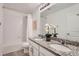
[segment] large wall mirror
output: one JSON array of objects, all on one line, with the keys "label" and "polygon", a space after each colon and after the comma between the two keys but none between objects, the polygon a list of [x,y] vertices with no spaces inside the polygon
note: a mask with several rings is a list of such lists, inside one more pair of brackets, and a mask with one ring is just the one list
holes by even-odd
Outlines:
[{"label": "large wall mirror", "polygon": [[[61,38],[71,40],[79,41],[79,4],[77,3],[57,3],[53,5],[49,8],[42,12],[41,13],[41,17],[40,15],[41,19],[40,20],[41,24],[40,25],[41,29],[41,33],[44,34],[46,33],[44,27],[45,29],[45,24],[49,24],[56,25],[57,26],[56,31],[58,33],[58,37]],[[52,30],[51,31],[52,33]]]}]

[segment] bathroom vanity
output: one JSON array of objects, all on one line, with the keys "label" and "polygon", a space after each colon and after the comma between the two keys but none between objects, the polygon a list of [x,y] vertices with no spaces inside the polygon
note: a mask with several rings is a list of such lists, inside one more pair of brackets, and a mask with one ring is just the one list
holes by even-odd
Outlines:
[{"label": "bathroom vanity", "polygon": [[[68,44],[63,44],[60,42],[62,41],[52,40],[49,42],[46,41],[44,37],[43,39],[37,38],[29,38],[29,45],[30,43],[29,51],[29,55],[32,56],[76,56],[74,55],[78,56],[79,55],[77,49],[78,51],[78,43],[74,42],[72,42],[72,44],[67,41],[65,42]],[[56,39],[58,38],[53,38]],[[75,43],[75,44],[74,45],[74,43]]]},{"label": "bathroom vanity", "polygon": [[[30,45],[29,51],[31,56],[51,56],[60,55],[58,54],[57,54],[51,50],[49,48],[48,50],[47,44],[44,40],[44,43],[42,40],[36,39],[32,40],[34,39],[30,39],[29,41]],[[48,42],[48,44],[49,44],[49,43]]]}]

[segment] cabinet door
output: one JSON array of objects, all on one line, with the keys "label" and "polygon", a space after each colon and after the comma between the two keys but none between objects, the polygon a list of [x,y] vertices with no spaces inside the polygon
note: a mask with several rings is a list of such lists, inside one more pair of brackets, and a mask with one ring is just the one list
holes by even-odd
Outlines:
[{"label": "cabinet door", "polygon": [[39,55],[38,51],[39,53],[38,49],[39,51],[39,46],[35,43],[29,40],[29,45],[30,43],[29,50],[29,55],[32,56],[38,56]]},{"label": "cabinet door", "polygon": [[32,51],[33,55],[34,56],[38,56],[39,55],[38,51],[39,53],[38,48],[37,50],[34,46],[33,48],[33,53]]}]

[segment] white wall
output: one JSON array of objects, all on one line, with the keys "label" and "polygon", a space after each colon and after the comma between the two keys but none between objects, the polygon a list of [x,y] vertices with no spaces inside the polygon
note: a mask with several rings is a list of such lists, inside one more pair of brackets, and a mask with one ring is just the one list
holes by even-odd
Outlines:
[{"label": "white wall", "polygon": [[[77,4],[73,6],[62,10],[58,11],[54,13],[49,14],[47,17],[47,22],[55,25],[58,25],[57,32],[60,34],[58,36],[61,38],[72,40],[76,40],[79,41],[79,16],[75,15],[78,14],[79,14],[79,4]],[[70,34],[68,37],[67,33],[71,33]]]},{"label": "white wall", "polygon": [[1,53],[2,48],[2,44],[3,40],[2,42],[3,38],[3,8],[2,10],[3,4],[0,3],[0,24],[1,22],[0,29],[0,55],[2,55],[2,51]]},{"label": "white wall", "polygon": [[38,7],[32,14],[32,20],[36,20],[37,22],[37,30],[34,30],[33,32],[33,36],[38,36],[38,35],[40,32],[40,11]]},{"label": "white wall", "polygon": [[4,25],[3,29],[4,33],[3,31],[4,37],[4,42],[3,40],[4,45],[3,48],[4,46],[3,51],[4,54],[7,53],[18,50],[19,49],[21,49],[22,45],[21,46],[22,42],[22,24],[23,18],[25,15],[25,14],[15,11],[7,9],[4,8]]},{"label": "white wall", "polygon": [[46,17],[42,16],[40,18],[40,32],[41,34],[45,34],[46,32],[45,31],[45,27],[44,29],[46,22],[47,24]]}]

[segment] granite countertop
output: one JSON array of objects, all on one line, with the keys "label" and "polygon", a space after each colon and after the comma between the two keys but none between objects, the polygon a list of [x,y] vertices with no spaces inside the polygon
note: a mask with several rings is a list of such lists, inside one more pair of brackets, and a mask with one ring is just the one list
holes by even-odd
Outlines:
[{"label": "granite countertop", "polygon": [[38,38],[29,38],[30,40],[44,48],[50,52],[53,53],[58,56],[78,56],[79,54],[78,55],[78,50],[79,50],[77,46],[70,45],[68,44],[62,46],[64,46],[70,49],[72,51],[68,52],[65,52],[59,51],[55,49],[50,47],[49,44],[61,44],[62,45],[60,42],[53,40],[52,40],[49,42],[45,41],[45,37],[43,40],[34,40],[36,39],[40,39]]}]

